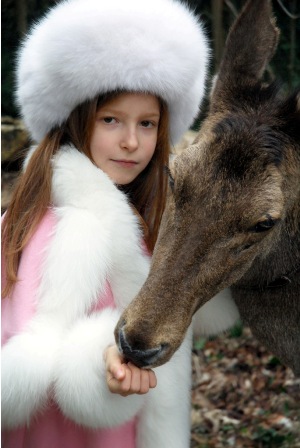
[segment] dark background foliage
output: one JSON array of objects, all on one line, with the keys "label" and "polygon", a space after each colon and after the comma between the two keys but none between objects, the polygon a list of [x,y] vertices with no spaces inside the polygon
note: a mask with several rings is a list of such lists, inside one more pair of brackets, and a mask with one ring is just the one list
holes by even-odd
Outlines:
[{"label": "dark background foliage", "polygon": [[[42,16],[49,7],[58,2],[54,0],[2,0],[2,7],[2,115],[18,116],[13,97],[14,81],[14,71],[17,49],[22,38],[26,32],[36,20]],[[300,9],[298,0],[273,0],[273,7],[281,33],[280,43],[276,54],[268,70],[269,76],[279,78],[283,83],[286,90],[295,88],[300,82],[300,55],[299,48],[300,26]],[[213,57],[211,67],[212,74],[216,71],[221,57],[227,33],[237,13],[242,7],[245,2],[244,0],[183,0],[191,6],[204,20],[213,51]],[[152,0],[141,0],[147,2]]]}]

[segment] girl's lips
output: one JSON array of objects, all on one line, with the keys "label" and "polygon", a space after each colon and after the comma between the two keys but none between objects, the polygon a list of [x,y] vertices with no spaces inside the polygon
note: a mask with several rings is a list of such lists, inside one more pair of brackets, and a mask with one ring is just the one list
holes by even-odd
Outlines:
[{"label": "girl's lips", "polygon": [[123,167],[128,168],[130,168],[138,164],[137,163],[137,162],[129,160],[113,160],[112,158],[112,161]]}]

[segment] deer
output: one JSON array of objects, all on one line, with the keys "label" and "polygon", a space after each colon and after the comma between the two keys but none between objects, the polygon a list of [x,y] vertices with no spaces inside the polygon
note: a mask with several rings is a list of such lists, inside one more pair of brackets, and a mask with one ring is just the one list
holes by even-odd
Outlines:
[{"label": "deer", "polygon": [[266,83],[263,78],[267,65],[275,53],[279,37],[270,0],[248,0],[229,31],[219,70],[214,79],[208,112],[192,145],[176,156],[166,171],[169,178],[168,198],[152,260],[149,276],[138,294],[124,311],[115,329],[115,339],[125,358],[142,368],[153,368],[166,363],[180,346],[193,320],[204,334],[215,334],[229,328],[240,318],[243,324],[249,326],[252,334],[286,366],[292,369],[296,377],[300,375],[300,89],[284,95],[277,81]]}]

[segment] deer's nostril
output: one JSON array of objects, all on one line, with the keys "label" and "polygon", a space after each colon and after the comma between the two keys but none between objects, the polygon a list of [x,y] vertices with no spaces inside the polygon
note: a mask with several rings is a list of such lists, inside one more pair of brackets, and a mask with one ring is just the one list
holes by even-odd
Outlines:
[{"label": "deer's nostril", "polygon": [[[119,349],[123,354],[126,360],[130,361],[134,364],[139,367],[149,367],[156,362],[164,350],[165,346],[162,344],[157,347],[148,349],[141,349],[140,346],[142,344],[137,344],[129,343],[124,332],[123,327],[119,331]],[[139,348],[136,347],[139,346]]]}]

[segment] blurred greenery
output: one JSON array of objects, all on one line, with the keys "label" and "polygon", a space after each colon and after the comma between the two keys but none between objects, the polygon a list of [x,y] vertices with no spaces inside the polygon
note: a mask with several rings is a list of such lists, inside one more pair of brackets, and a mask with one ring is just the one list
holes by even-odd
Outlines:
[{"label": "blurred greenery", "polygon": [[285,441],[286,442],[293,442],[295,436],[292,434],[283,435],[278,433],[275,429],[271,428],[268,428],[258,427],[256,433],[254,433],[253,438],[254,441],[260,442],[260,446],[263,447],[269,448],[274,447],[283,447]]},{"label": "blurred greenery", "polygon": [[[2,11],[2,40],[1,44],[2,54],[2,115],[18,116],[13,96],[14,84],[14,72],[17,50],[24,34],[37,19],[41,17],[48,8],[58,2],[54,0],[3,0],[1,5]],[[281,30],[281,36],[277,52],[271,63],[270,71],[282,81],[285,89],[290,90],[300,85],[300,54],[299,50],[300,24],[300,10],[296,0],[273,0],[273,7],[277,20],[278,25]],[[241,0],[212,0],[208,1],[200,0],[185,0],[197,14],[202,16],[213,50],[213,58],[211,68],[211,75],[217,70],[218,62],[217,53],[222,50],[227,33],[235,17],[235,11],[240,11],[245,1]],[[290,12],[299,18],[292,20],[282,8],[281,3]],[[219,25],[216,19],[219,10],[221,21]],[[146,4],[152,0],[144,0]]]}]

